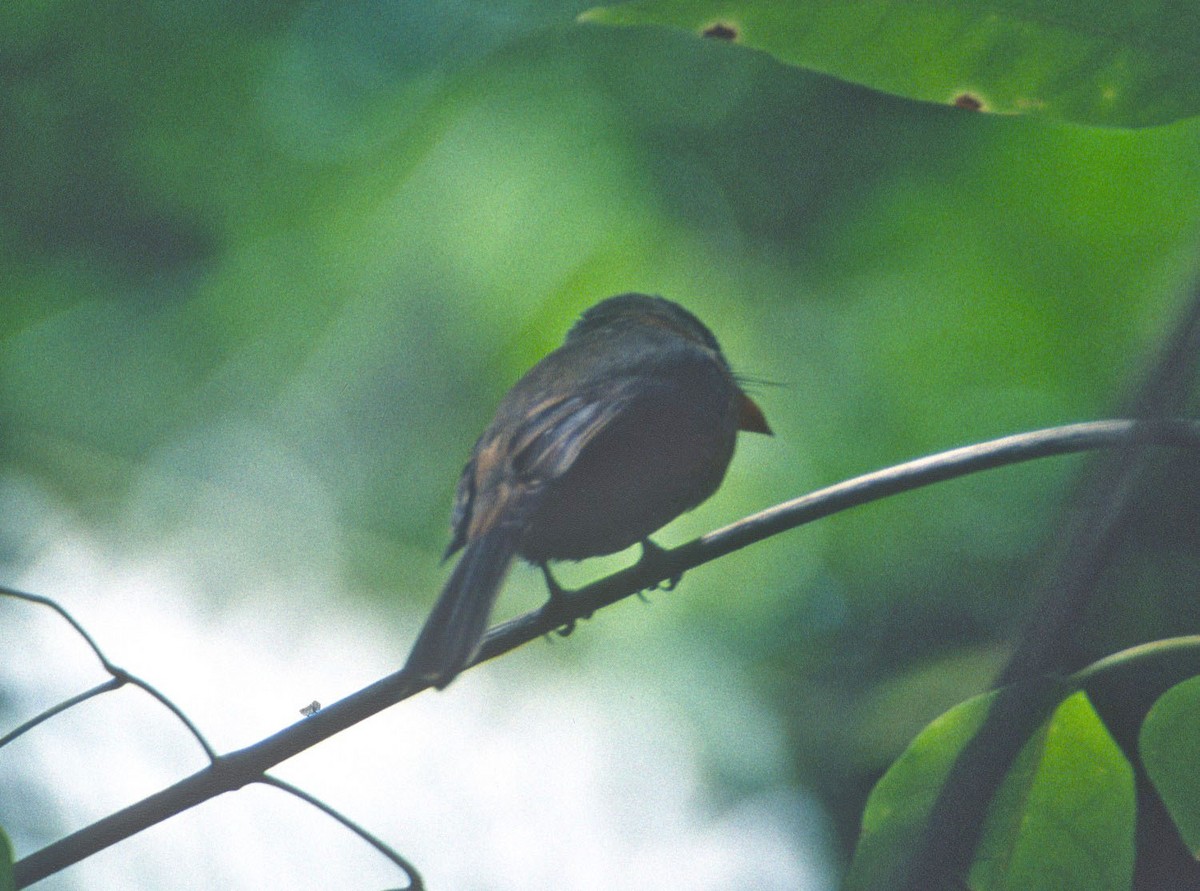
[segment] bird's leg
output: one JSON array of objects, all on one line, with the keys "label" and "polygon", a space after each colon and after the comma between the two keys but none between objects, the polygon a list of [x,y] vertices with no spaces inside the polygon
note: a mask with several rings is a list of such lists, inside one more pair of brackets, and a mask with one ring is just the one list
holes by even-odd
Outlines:
[{"label": "bird's leg", "polygon": [[557,581],[552,574],[547,561],[540,561],[537,564],[543,575],[548,590],[549,598],[549,602],[557,604],[563,603],[567,592]]},{"label": "bird's leg", "polygon": [[[569,592],[564,589],[552,575],[547,561],[539,561],[537,564],[543,574],[548,590],[548,600],[542,609],[549,612],[550,616],[559,616],[567,610]],[[563,637],[569,636],[573,632],[576,622],[573,617],[566,620],[556,633]]]},{"label": "bird's leg", "polygon": [[[642,548],[642,555],[636,565],[640,567],[661,568],[667,560],[667,552],[648,537],[640,541]],[[664,582],[652,584],[648,590],[658,590],[673,591],[684,574],[680,571],[671,575]]]}]

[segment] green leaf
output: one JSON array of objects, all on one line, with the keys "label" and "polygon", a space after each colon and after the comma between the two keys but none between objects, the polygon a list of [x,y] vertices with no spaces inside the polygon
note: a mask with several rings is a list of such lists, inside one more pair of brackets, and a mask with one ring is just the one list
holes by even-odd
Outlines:
[{"label": "green leaf", "polygon": [[787,4],[761,0],[644,0],[590,10],[583,20],[622,25],[659,24],[727,37],[786,62],[909,98],[1010,114],[1043,113],[1082,124],[1133,127],[1167,123],[1200,113],[1200,6],[1184,0],[1152,2],[1081,0],[1051,3],[1016,0],[969,2],[950,0],[868,0],[851,4],[829,0]]},{"label": "green leaf", "polygon": [[1143,722],[1140,738],[1140,752],[1148,774],[1190,850],[1200,857],[1200,773],[1196,770],[1200,755],[1200,676],[1172,686],[1154,705]]},{"label": "green leaf", "polygon": [[1084,692],[1065,699],[1046,726],[1025,746],[994,799],[970,876],[970,886],[981,891],[1024,891],[1080,889],[1128,889],[1132,878],[1135,805],[1133,770],[1105,728]]},{"label": "green leaf", "polygon": [[3,829],[0,829],[0,891],[15,891],[16,885],[13,870],[14,859],[11,843]]},{"label": "green leaf", "polygon": [[[1026,743],[991,805],[968,883],[974,891],[1051,891],[1127,889],[1133,872],[1134,788],[1132,770],[1082,692],[1063,701],[1048,722]],[[994,697],[987,695],[965,702],[930,724],[880,781],[871,795],[864,816],[862,833],[846,885],[852,889],[889,888],[919,842],[933,803],[957,755],[981,724]]]}]

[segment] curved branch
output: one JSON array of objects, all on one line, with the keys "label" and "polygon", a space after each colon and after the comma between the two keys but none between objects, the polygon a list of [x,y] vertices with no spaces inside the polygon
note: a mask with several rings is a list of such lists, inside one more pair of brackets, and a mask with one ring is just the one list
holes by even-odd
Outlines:
[{"label": "curved branch", "polygon": [[[1112,420],[1076,424],[1024,433],[932,455],[861,476],[776,506],[618,572],[566,596],[564,605],[536,610],[491,629],[474,664],[491,659],[610,604],[743,547],[826,516],[899,493],[981,471],[1045,457],[1124,446],[1133,441],[1162,446],[1200,449],[1200,423],[1181,421],[1146,422]],[[16,887],[25,887],[196,804],[261,779],[269,768],[430,686],[400,670],[253,745],[214,759],[212,764],[173,785],[33,853],[15,864]]]},{"label": "curved branch", "polygon": [[419,872],[414,865],[377,837],[320,799],[292,784],[266,773],[257,781],[261,784],[271,786],[286,792],[324,813],[360,837],[405,873],[410,885],[403,891],[424,891],[424,884]]},{"label": "curved branch", "polygon": [[57,613],[63,620],[67,622],[84,641],[105,669],[111,674],[115,674],[113,666],[91,636],[82,625],[71,613],[54,600],[48,597],[21,591],[0,585],[0,595],[46,607]]},{"label": "curved branch", "polygon": [[4,735],[0,739],[0,749],[50,718],[86,701],[98,695],[118,689],[125,683],[124,679],[114,676],[94,687],[66,699],[45,710]]},{"label": "curved branch", "polygon": [[1163,683],[1169,686],[1200,673],[1200,635],[1185,635],[1137,645],[1102,658],[1075,672],[1066,678],[1070,690],[1088,690],[1097,685],[1126,674],[1133,668],[1155,671],[1157,678],[1164,678]]}]

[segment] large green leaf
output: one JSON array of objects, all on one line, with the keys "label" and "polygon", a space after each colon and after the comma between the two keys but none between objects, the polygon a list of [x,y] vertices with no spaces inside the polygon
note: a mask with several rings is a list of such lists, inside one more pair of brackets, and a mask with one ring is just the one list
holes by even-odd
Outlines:
[{"label": "large green leaf", "polygon": [[1098,0],[1047,3],[1030,0],[932,0],[776,3],[769,0],[644,0],[590,10],[584,20],[623,25],[663,24],[726,37],[767,52],[786,63],[816,70],[909,98],[1007,113],[1045,113],[1079,123],[1130,127],[1162,124],[1200,113],[1200,6],[1189,2],[1109,2]]},{"label": "large green leaf", "polygon": [[1082,889],[1128,889],[1132,877],[1135,806],[1133,770],[1109,734],[1084,693],[1080,692],[1064,700],[1043,730],[1026,745],[994,799],[970,876],[970,886],[981,891],[1021,891]]},{"label": "large green leaf", "polygon": [[1196,770],[1200,755],[1200,676],[1173,686],[1156,702],[1143,723],[1140,739],[1140,751],[1147,771],[1187,845],[1193,853],[1200,854],[1200,773]]},{"label": "large green leaf", "polygon": [[[1127,888],[1132,874],[1134,814],[1133,772],[1083,693],[1078,693],[1063,701],[1048,722],[1027,742],[993,800],[968,881],[973,891],[1036,891],[1042,889],[1093,891]],[[988,695],[965,702],[931,723],[884,776],[871,795],[864,815],[862,833],[847,883],[851,889],[889,888],[920,840],[932,806],[956,757],[983,721],[994,697]]]}]

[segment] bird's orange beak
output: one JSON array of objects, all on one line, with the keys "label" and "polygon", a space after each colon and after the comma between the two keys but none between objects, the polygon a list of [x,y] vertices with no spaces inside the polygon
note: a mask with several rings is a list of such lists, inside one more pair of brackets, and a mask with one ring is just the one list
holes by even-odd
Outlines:
[{"label": "bird's orange beak", "polygon": [[742,392],[740,396],[738,430],[769,435],[774,435],[761,409],[749,396]]}]

